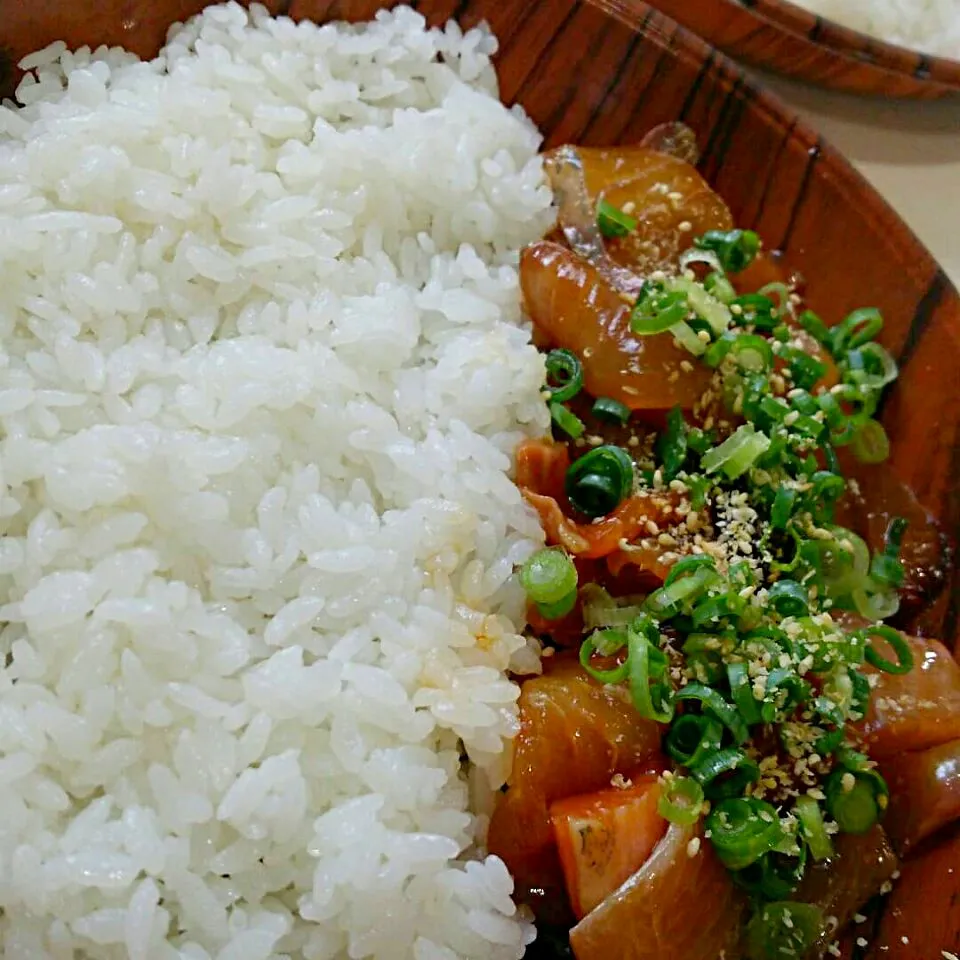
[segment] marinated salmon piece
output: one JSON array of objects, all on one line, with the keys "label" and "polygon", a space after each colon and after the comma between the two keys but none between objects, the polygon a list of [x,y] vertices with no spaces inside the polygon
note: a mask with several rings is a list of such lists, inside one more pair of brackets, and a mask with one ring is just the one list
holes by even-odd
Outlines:
[{"label": "marinated salmon piece", "polygon": [[558,800],[607,788],[616,773],[629,777],[662,771],[659,726],[639,717],[633,705],[619,691],[596,684],[583,670],[575,656],[561,655],[545,660],[545,675],[525,681],[519,698],[520,730],[515,740],[513,765],[506,792],[498,798],[488,831],[488,848],[504,860],[515,879],[518,899],[530,903],[541,918],[556,919],[566,911],[566,897],[548,806]]},{"label": "marinated salmon piece", "polygon": [[890,790],[890,802],[884,822],[893,843],[901,856],[948,824],[960,818],[960,740],[954,740],[922,751],[898,753],[891,756],[880,765],[880,771],[886,780]]},{"label": "marinated salmon piece", "polygon": [[671,825],[644,865],[584,918],[571,930],[570,941],[577,960],[718,960],[722,955],[732,959],[738,956],[737,947],[747,907],[746,899],[697,828]]},{"label": "marinated salmon piece", "polygon": [[893,674],[876,671],[867,665],[864,672],[878,675],[867,715],[858,726],[871,757],[882,760],[905,751],[922,750],[960,738],[960,667],[945,646],[938,641],[912,637],[906,637],[915,661],[913,669],[904,674]]},{"label": "marinated salmon piece", "polygon": [[883,550],[885,533],[892,518],[901,517],[907,520],[900,555],[905,574],[905,581],[899,592],[902,608],[898,621],[904,625],[942,591],[950,564],[949,544],[937,522],[919,502],[911,490],[895,475],[887,464],[873,465],[861,463],[846,451],[841,451],[841,462],[845,476],[854,481],[857,492],[848,493],[838,504],[836,522],[861,535],[873,551]]},{"label": "marinated salmon piece", "polygon": [[825,918],[833,918],[822,933],[810,955],[819,957],[823,950],[833,939],[837,930],[842,929],[852,918],[894,875],[898,867],[898,860],[883,829],[879,826],[875,826],[865,834],[838,834],[834,840],[835,855],[827,860],[809,865],[799,886],[791,899],[819,907]]},{"label": "marinated salmon piece", "polygon": [[625,782],[624,787],[608,789],[559,801],[551,805],[550,814],[572,909],[576,917],[581,918],[614,891],[644,864],[667,829],[667,822],[657,810],[660,793],[657,777],[648,776]]},{"label": "marinated salmon piece", "polygon": [[953,832],[941,842],[905,861],[900,876],[886,900],[879,928],[871,938],[868,960],[947,960],[951,954],[960,956],[960,833]]},{"label": "marinated salmon piece", "polygon": [[641,336],[633,334],[630,328],[630,306],[593,265],[558,244],[542,241],[530,245],[521,253],[520,282],[526,309],[536,328],[553,346],[569,349],[581,359],[585,389],[592,397],[610,397],[623,403],[631,410],[663,411],[678,406],[689,411],[705,391],[713,372],[676,343],[670,332]]},{"label": "marinated salmon piece", "polygon": [[[604,255],[634,276],[644,277],[657,270],[675,268],[679,255],[691,245],[695,237],[711,230],[731,230],[734,222],[728,207],[686,159],[642,145],[631,146],[595,148],[564,146],[544,154],[545,169],[559,203],[559,221],[569,244],[577,253],[602,265]],[[624,237],[602,238],[596,226],[597,207],[602,199],[636,219],[638,227]],[[609,277],[617,288],[635,292],[618,272]]]}]

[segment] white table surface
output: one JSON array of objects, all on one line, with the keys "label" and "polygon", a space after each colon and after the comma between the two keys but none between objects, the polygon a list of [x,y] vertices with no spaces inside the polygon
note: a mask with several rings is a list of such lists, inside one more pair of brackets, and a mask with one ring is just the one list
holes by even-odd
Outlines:
[{"label": "white table surface", "polygon": [[944,102],[889,101],[857,97],[808,87],[777,77],[756,73],[757,79],[788,102],[810,124],[846,155],[901,215],[945,269],[955,284],[960,288],[960,97]]}]

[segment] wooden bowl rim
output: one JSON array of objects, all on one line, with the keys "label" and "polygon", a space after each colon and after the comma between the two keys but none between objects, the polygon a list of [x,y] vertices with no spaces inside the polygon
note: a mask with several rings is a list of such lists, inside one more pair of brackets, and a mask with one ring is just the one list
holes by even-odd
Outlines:
[{"label": "wooden bowl rim", "polygon": [[888,42],[845,26],[833,20],[813,13],[789,0],[726,0],[763,19],[775,27],[786,30],[826,52],[857,61],[894,73],[907,75],[918,82],[936,84],[950,91],[960,92],[960,60],[926,53],[901,45]]}]

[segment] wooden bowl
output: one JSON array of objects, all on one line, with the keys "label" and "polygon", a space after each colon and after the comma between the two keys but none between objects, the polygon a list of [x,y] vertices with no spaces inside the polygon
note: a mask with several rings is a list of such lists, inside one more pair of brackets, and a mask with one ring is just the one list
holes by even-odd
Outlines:
[{"label": "wooden bowl", "polygon": [[[421,0],[416,6],[434,24],[456,16],[465,27],[486,19],[501,39],[498,63],[504,100],[520,102],[544,131],[548,143],[616,144],[637,141],[652,125],[680,118],[697,132],[703,152],[701,170],[727,200],[741,224],[757,228],[771,248],[782,249],[786,264],[805,275],[811,305],[833,321],[859,305],[877,305],[887,320],[881,339],[899,360],[902,379],[882,411],[893,445],[892,467],[951,532],[960,528],[960,405],[956,401],[960,347],[960,297],[937,264],[899,218],[850,165],[774,98],[756,89],[735,65],[660,13],[633,0]],[[14,59],[58,37],[77,44],[121,43],[145,55],[157,51],[169,24],[202,8],[204,0],[105,0],[94,7],[65,0],[4,0],[0,41]],[[943,854],[934,866],[906,866],[919,880],[900,886],[873,941],[875,960],[940,959],[942,949],[960,953],[960,903],[950,903],[956,883],[937,880],[936,869],[946,870],[951,858]],[[273,11],[316,20],[369,18],[390,0],[272,0]],[[955,578],[938,606],[933,627],[951,643],[956,640],[960,608]]]},{"label": "wooden bowl", "polygon": [[846,92],[904,98],[933,99],[960,92],[960,61],[926,55],[910,49],[883,42],[813,14],[785,0],[658,0],[655,6],[721,50],[748,63],[804,81]]}]

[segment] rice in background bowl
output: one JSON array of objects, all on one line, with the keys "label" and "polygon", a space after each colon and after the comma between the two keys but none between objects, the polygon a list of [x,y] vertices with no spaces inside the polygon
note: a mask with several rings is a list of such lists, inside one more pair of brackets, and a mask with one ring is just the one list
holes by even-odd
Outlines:
[{"label": "rice in background bowl", "polygon": [[800,6],[819,16],[830,19],[851,29],[867,34],[885,42],[944,57],[960,60],[960,3],[956,0],[791,0]]},{"label": "rice in background bowl", "polygon": [[[506,773],[517,691],[505,670],[536,670],[538,654],[517,631],[524,600],[511,572],[543,539],[508,475],[516,442],[545,430],[542,363],[520,318],[516,265],[519,246],[540,236],[552,219],[532,124],[497,101],[488,33],[425,30],[422,18],[403,7],[362,28],[300,24],[228,3],[175,30],[159,58],[147,64],[117,50],[70,54],[59,44],[28,59],[20,109],[0,109],[0,642],[0,937],[6,956],[255,960],[274,956],[519,957],[534,931],[511,904],[512,881],[499,859],[475,859],[485,799]],[[475,773],[471,802],[462,753]]]}]

